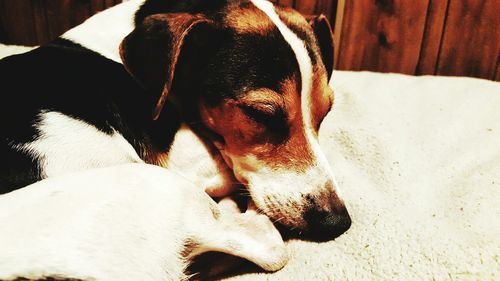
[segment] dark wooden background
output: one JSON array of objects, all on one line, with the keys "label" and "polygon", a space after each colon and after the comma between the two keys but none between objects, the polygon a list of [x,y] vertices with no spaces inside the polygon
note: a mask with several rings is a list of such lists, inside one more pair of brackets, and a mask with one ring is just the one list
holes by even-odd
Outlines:
[{"label": "dark wooden background", "polygon": [[[281,4],[294,7],[304,14],[311,15],[323,13],[330,19],[335,32],[334,36],[336,45],[335,62],[336,69],[347,70],[366,70],[384,72],[394,72],[418,75],[422,74],[468,76],[477,77],[500,81],[500,0],[314,0],[275,0]],[[44,43],[58,36],[68,29],[80,23],[94,13],[121,2],[120,0],[0,0],[0,42],[12,44],[35,45]]]},{"label": "dark wooden background", "polygon": [[500,60],[500,0],[421,0],[415,1],[393,0],[345,0],[342,21],[337,18],[336,25],[338,50],[336,64],[336,69],[369,70],[385,72],[397,72],[409,74],[424,74],[470,76],[496,80],[500,80],[499,64]]},{"label": "dark wooden background", "polygon": [[32,46],[45,43],[57,37],[69,29],[81,23],[86,19],[97,12],[122,2],[121,0],[0,0],[0,42],[7,44],[11,44],[28,45]]}]

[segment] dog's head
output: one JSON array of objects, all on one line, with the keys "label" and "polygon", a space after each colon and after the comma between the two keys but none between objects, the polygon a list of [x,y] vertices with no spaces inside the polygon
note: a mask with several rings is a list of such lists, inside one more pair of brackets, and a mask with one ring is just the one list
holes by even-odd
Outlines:
[{"label": "dog's head", "polygon": [[121,54],[125,65],[131,74],[150,91],[154,119],[159,117],[167,97],[176,99],[188,121],[201,124],[201,128],[219,150],[239,181],[245,184],[259,209],[281,224],[320,239],[334,238],[349,228],[351,221],[341,198],[331,169],[318,143],[318,130],[323,119],[332,107],[334,94],[327,84],[333,68],[333,44],[330,26],[323,15],[308,22],[298,13],[290,8],[278,7],[264,0],[238,1],[213,1],[209,7],[198,7],[190,1],[188,6],[169,4],[160,8],[164,11],[149,16],[143,11],[138,13],[137,27],[121,44]]}]

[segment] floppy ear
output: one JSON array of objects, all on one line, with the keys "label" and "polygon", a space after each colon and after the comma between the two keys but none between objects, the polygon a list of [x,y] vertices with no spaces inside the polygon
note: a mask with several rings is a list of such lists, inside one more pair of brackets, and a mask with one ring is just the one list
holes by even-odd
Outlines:
[{"label": "floppy ear", "polygon": [[120,54],[125,67],[129,73],[149,91],[155,94],[152,98],[153,108],[153,119],[157,120],[166,101],[167,96],[171,90],[178,61],[188,37],[203,25],[210,25],[211,21],[200,15],[196,15],[184,13],[174,13],[170,14],[158,14],[147,17],[140,25],[123,40],[120,46]]},{"label": "floppy ear", "polygon": [[330,79],[333,70],[334,58],[334,46],[333,35],[331,27],[327,18],[322,14],[315,17],[309,21],[317,38],[320,49],[323,62],[327,71],[328,79]]}]

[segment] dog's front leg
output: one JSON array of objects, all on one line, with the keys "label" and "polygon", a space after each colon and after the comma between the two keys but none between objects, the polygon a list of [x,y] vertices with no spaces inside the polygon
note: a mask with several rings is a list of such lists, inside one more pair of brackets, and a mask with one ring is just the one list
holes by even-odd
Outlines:
[{"label": "dog's front leg", "polygon": [[189,274],[193,274],[193,280],[215,280],[232,274],[251,271],[259,271],[256,265],[268,271],[275,271],[280,269],[288,262],[288,256],[286,248],[281,236],[268,217],[258,213],[254,206],[253,202],[250,200],[247,208],[243,213],[236,202],[232,197],[225,197],[219,201],[220,218],[218,220],[216,229],[212,235],[204,235],[204,244],[209,247],[212,247],[211,252],[206,253],[195,258],[193,262],[188,269]]}]

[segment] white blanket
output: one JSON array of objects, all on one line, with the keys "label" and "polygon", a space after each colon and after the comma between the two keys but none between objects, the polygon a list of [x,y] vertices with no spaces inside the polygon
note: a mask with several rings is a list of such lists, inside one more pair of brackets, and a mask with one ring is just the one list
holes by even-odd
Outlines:
[{"label": "white blanket", "polygon": [[341,186],[341,190],[353,220],[352,229],[334,241],[319,244],[301,241],[289,241],[288,246],[291,258],[285,269],[273,274],[249,274],[235,277],[230,280],[500,280],[500,83],[470,78],[422,76],[418,77],[394,74],[336,71],[332,83],[336,96],[334,109],[321,126],[320,141],[332,165]]},{"label": "white blanket", "polygon": [[[302,241],[289,241],[288,246],[291,258],[287,267],[273,274],[247,274],[229,278],[233,280],[483,280],[500,280],[500,83],[471,78],[417,77],[394,74],[335,71],[332,83],[336,93],[334,110],[324,121],[320,133],[321,143],[341,185],[341,191],[353,219],[353,225],[349,231],[334,241],[320,244]],[[8,53],[24,50],[0,45],[0,57]]]},{"label": "white blanket", "polygon": [[8,45],[0,44],[0,59],[5,57],[8,56],[12,55],[26,52],[36,47],[21,46],[17,45]]}]

